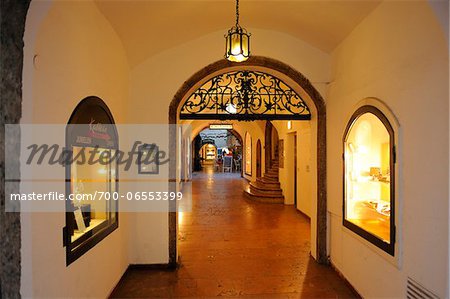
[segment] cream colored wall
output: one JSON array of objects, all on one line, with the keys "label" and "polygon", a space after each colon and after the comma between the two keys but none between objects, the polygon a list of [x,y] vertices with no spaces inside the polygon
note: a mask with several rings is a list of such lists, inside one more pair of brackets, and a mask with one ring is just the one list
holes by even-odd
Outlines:
[{"label": "cream colored wall", "polygon": [[308,216],[312,217],[311,213],[312,205],[316,203],[316,193],[312,191],[317,189],[317,182],[313,178],[316,172],[314,166],[317,162],[312,159],[315,157],[316,148],[312,146],[314,140],[317,136],[311,133],[311,121],[291,121],[291,130],[287,125],[288,121],[274,121],[273,123],[279,134],[279,139],[284,139],[284,154],[285,156],[284,167],[279,169],[281,187],[285,198],[285,204],[294,204],[294,154],[293,150],[294,146],[294,133],[297,137],[297,201],[297,209]]},{"label": "cream colored wall", "polygon": [[[28,14],[25,35],[22,117],[21,123],[46,124],[66,124],[75,106],[85,97],[94,95],[103,99],[109,107],[117,123],[125,122],[128,98],[129,70],[121,43],[109,24],[98,11],[95,5],[88,1],[32,1]],[[65,214],[56,213],[22,213],[22,273],[21,293],[23,297],[99,297],[107,297],[119,280],[128,265],[128,216],[121,213],[119,220],[119,228],[73,263],[67,267],[65,254],[66,248],[62,246],[62,230],[65,225]],[[59,177],[65,178],[64,168],[61,167]],[[51,191],[64,192],[64,181],[59,189]],[[36,54],[35,63],[33,66],[33,58]]]},{"label": "cream colored wall", "polygon": [[[332,69],[330,56],[289,35],[280,32],[251,28],[253,54],[279,59],[304,74],[323,95],[327,95],[328,204],[331,260],[364,297],[387,296],[404,297],[406,276],[410,276],[441,296],[447,296],[448,188],[448,42],[431,10],[425,2],[388,2],[383,3],[357,27],[332,54]],[[99,96],[108,104],[117,122],[148,123],[168,123],[168,106],[177,90],[192,74],[212,62],[223,58],[223,34],[227,28],[177,46],[151,57],[129,71],[121,43],[108,23],[90,1],[54,2],[32,1],[25,36],[23,123],[66,123],[73,109],[80,100],[89,95]],[[119,228],[69,267],[65,267],[65,250],[62,246],[61,230],[64,225],[64,214],[22,214],[22,295],[42,297],[81,296],[105,297],[114,286],[129,263],[164,263],[168,261],[168,213],[141,213],[133,215],[133,225],[129,228],[128,215],[121,215]],[[401,234],[398,241],[402,246],[400,262],[395,266],[365,241],[342,227],[342,136],[346,123],[358,101],[369,96],[378,97],[391,108],[401,124],[399,155],[400,159],[399,189]],[[299,144],[297,156],[303,156],[307,143],[302,148],[302,128],[295,128]],[[302,163],[315,167],[315,153],[311,151],[311,157]],[[255,158],[258,132],[252,135]],[[311,201],[310,214],[315,215],[315,202]],[[333,80],[328,93],[326,82],[330,81],[331,71]],[[317,192],[311,183],[310,197]],[[310,148],[314,148],[316,141],[311,138]],[[315,228],[312,222],[313,247]]]},{"label": "cream colored wall", "polygon": [[[333,53],[332,83],[328,94],[326,82],[330,80],[330,56],[289,35],[280,32],[251,28],[253,54],[279,59],[303,73],[323,95],[327,95],[328,197],[331,260],[364,297],[385,296],[404,297],[406,276],[411,276],[442,297],[447,296],[448,193],[448,42],[431,10],[425,2],[388,2],[383,3],[357,27]],[[30,8],[25,39],[23,123],[66,123],[75,105],[86,96],[95,95],[105,100],[117,122],[150,123],[168,123],[168,105],[177,90],[192,74],[212,62],[222,58],[224,29],[161,52],[129,71],[120,40],[93,4],[87,1],[59,2],[33,1]],[[164,263],[168,261],[168,213],[140,213],[133,216],[133,226],[129,229],[126,215],[121,215],[119,228],[69,267],[65,267],[65,250],[62,246],[61,230],[64,225],[64,214],[22,214],[22,296],[88,296],[105,297],[119,279],[129,262],[150,263]],[[342,227],[342,136],[346,123],[358,101],[369,96],[378,97],[391,108],[401,124],[399,155],[401,163],[399,176],[401,235],[398,241],[402,246],[400,262],[395,266],[365,241]],[[302,156],[302,133],[302,128],[297,128],[298,156]],[[252,136],[255,157],[258,132]],[[46,18],[38,30],[34,26],[39,18]],[[310,214],[315,215],[315,203],[311,201]],[[312,152],[309,160],[313,169],[315,157]],[[311,183],[310,197],[316,193]],[[315,147],[312,137],[310,148]],[[32,59],[37,54],[35,66]]]},{"label": "cream colored wall", "polygon": [[[222,59],[223,51],[223,35],[227,28],[220,30],[157,54],[131,70],[131,100],[129,104],[129,117],[136,123],[167,123],[169,105],[173,97],[184,82],[196,72],[214,61]],[[253,54],[275,58],[288,64],[305,75],[322,94],[326,93],[328,82],[330,78],[330,56],[298,39],[286,34],[274,31],[249,28],[254,37],[252,41]],[[136,228],[143,233],[136,232],[137,236],[145,234],[145,239],[168,248],[167,238],[168,226],[167,215],[142,215],[134,217],[140,220],[141,226]],[[163,263],[168,261],[168,251],[163,247],[159,250],[143,250],[142,239],[136,238],[130,242],[139,250],[140,262],[145,263]],[[264,133],[256,135],[252,134],[252,143],[253,157],[256,157],[256,144],[258,136],[261,136],[261,143],[264,147]],[[256,179],[256,163],[253,163],[252,177],[245,176],[249,179]],[[245,139],[245,132],[241,136]],[[265,132],[263,125],[261,131]],[[312,242],[313,248],[316,242]]]},{"label": "cream colored wall", "polygon": [[[406,279],[411,277],[443,299],[447,297],[448,277],[448,112],[448,42],[427,2],[410,2],[386,1],[374,10],[344,41],[333,53],[333,78],[327,99],[327,156],[328,208],[330,220],[330,248],[331,260],[363,297],[405,297]],[[391,261],[378,250],[356,235],[342,226],[342,138],[345,127],[358,102],[367,97],[375,97],[386,103],[400,122],[398,157],[398,202],[397,206],[399,261]]]}]

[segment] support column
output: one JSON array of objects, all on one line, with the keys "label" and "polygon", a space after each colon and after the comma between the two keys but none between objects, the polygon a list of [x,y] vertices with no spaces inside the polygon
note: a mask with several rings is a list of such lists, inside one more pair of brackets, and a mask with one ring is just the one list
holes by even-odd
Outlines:
[{"label": "support column", "polygon": [[[10,146],[20,149],[20,134],[12,141],[11,140],[5,141],[5,124],[17,124],[20,122],[22,107],[22,83],[24,35],[25,22],[30,0],[2,0],[1,5],[2,16],[1,19],[1,46],[0,65],[1,79],[0,94],[2,106],[1,109],[1,124],[0,137],[1,141],[0,154],[0,236],[1,243],[0,268],[0,297],[5,298],[20,298],[21,258],[21,238],[20,211],[5,213],[5,187],[10,192],[18,193],[20,182],[11,182],[5,185],[5,155],[4,151],[6,142],[13,142]],[[13,158],[14,170],[18,175],[20,170],[19,159],[19,153]]]}]

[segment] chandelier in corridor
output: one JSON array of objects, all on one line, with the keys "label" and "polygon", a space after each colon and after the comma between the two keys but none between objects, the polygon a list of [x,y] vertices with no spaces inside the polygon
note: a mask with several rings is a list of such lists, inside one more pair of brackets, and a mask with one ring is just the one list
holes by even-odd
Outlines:
[{"label": "chandelier in corridor", "polygon": [[231,61],[236,62],[240,62],[244,61],[248,59],[250,55],[250,33],[248,33],[246,29],[242,28],[239,24],[239,0],[236,0],[236,24],[232,28],[228,30],[227,35],[225,35],[226,41],[226,47],[225,58]]},{"label": "chandelier in corridor", "polygon": [[181,107],[180,119],[216,119],[223,120],[227,119],[244,120],[311,120],[310,110],[300,95],[280,79],[265,72],[245,70],[239,70],[226,73],[220,74],[210,79],[190,95]]}]

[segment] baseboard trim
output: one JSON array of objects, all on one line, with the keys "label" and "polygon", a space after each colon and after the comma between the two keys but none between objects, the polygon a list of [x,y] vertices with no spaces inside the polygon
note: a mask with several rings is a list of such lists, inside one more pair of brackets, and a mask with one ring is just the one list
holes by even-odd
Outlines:
[{"label": "baseboard trim", "polygon": [[178,264],[166,263],[162,263],[158,264],[130,264],[128,267],[128,269],[135,270],[133,269],[146,270],[176,270],[174,269],[178,268]]},{"label": "baseboard trim", "polygon": [[358,298],[361,299],[363,298],[358,292],[347,279],[339,270],[332,262],[331,259],[329,263],[331,268],[343,279],[345,283],[355,295],[357,299]]},{"label": "baseboard trim", "polygon": [[302,211],[300,210],[296,207],[295,206],[295,210],[303,216],[311,221],[311,220],[310,216],[309,216]]},{"label": "baseboard trim", "polygon": [[117,287],[120,283],[125,274],[128,270],[129,268],[129,264],[123,271],[122,275],[119,278],[116,282],[114,286],[110,291],[107,297],[105,298],[111,298],[112,293],[113,294]]}]

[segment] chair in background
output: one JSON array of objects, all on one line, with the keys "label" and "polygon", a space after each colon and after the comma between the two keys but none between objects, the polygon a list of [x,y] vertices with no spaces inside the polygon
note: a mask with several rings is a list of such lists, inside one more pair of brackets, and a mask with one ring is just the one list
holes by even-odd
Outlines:
[{"label": "chair in background", "polygon": [[232,156],[224,156],[223,159],[223,172],[232,172],[233,170],[233,160]]},{"label": "chair in background", "polygon": [[217,172],[221,172],[222,165],[222,161],[220,161],[220,160],[216,158],[214,161],[214,171]]},{"label": "chair in background", "polygon": [[234,164],[235,170],[236,172],[240,172],[241,170],[241,160],[239,159],[234,159]]}]

